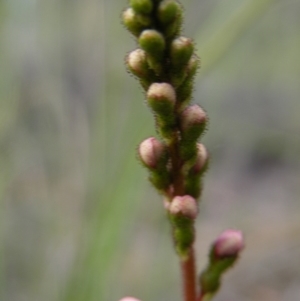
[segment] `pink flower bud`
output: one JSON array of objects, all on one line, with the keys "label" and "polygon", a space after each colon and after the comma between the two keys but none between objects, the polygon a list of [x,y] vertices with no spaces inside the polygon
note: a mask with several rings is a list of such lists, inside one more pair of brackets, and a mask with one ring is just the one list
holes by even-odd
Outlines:
[{"label": "pink flower bud", "polygon": [[147,60],[145,51],[141,49],[136,49],[128,54],[126,61],[129,68],[134,74],[140,77],[143,77],[147,75],[148,71],[147,64]]},{"label": "pink flower bud", "polygon": [[170,51],[172,52],[170,53],[172,64],[175,66],[182,66],[187,64],[191,57],[193,53],[194,49],[193,43],[191,39],[183,36],[180,36],[172,41],[171,47]]},{"label": "pink flower bud", "polygon": [[182,131],[186,132],[191,130],[194,128],[204,129],[205,126],[207,121],[207,116],[203,109],[199,106],[199,105],[195,104],[194,105],[188,106],[181,114],[180,118]]},{"label": "pink flower bud", "polygon": [[151,22],[151,18],[148,16],[140,14],[138,14],[131,8],[127,8],[122,14],[123,23],[130,32],[136,36],[139,36],[141,32],[145,29],[150,26]]},{"label": "pink flower bud", "polygon": [[173,215],[182,215],[189,218],[194,219],[196,218],[198,213],[198,209],[196,200],[192,197],[188,195],[184,195],[186,196],[177,196],[174,198],[169,206],[169,212]]},{"label": "pink flower bud", "polygon": [[195,54],[193,54],[188,63],[187,68],[187,76],[190,78],[192,78],[196,73],[201,64],[200,58]]},{"label": "pink flower bud", "polygon": [[168,102],[173,105],[175,104],[176,100],[176,96],[174,88],[169,84],[167,83],[153,83],[149,88],[147,93],[147,97],[149,101],[149,102],[160,101]]},{"label": "pink flower bud", "polygon": [[125,297],[120,300],[118,301],[140,301],[140,300],[133,297]]},{"label": "pink flower bud", "polygon": [[197,155],[196,162],[193,168],[193,170],[197,173],[199,173],[203,168],[206,164],[208,160],[208,153],[206,148],[203,144],[199,143],[197,143]]},{"label": "pink flower bud", "polygon": [[224,231],[217,239],[214,243],[214,247],[213,245],[215,255],[219,257],[237,256],[240,251],[244,248],[244,241],[242,233],[240,231],[234,230],[229,229],[229,230]]},{"label": "pink flower bud", "polygon": [[157,165],[160,161],[164,155],[166,151],[165,145],[160,141],[154,137],[150,137],[142,142],[139,146],[138,151],[138,153],[140,157],[142,162],[148,167],[153,169],[157,167]]},{"label": "pink flower bud", "polygon": [[152,83],[147,92],[147,100],[150,107],[153,111],[165,121],[168,120],[172,120],[174,116],[174,108],[176,100],[176,96],[174,88],[169,84],[167,83]]}]

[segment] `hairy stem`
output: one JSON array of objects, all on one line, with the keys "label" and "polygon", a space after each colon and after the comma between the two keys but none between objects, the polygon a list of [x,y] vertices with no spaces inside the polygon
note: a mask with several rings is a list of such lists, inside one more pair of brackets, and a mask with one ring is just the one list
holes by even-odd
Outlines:
[{"label": "hairy stem", "polygon": [[171,143],[169,147],[171,158],[172,166],[172,170],[173,190],[172,195],[175,196],[179,196],[184,195],[184,181],[181,169],[182,168],[182,164],[179,152],[179,144],[178,139],[179,141],[177,134],[176,134]]},{"label": "hairy stem", "polygon": [[[196,275],[195,258],[194,249],[191,245],[187,258],[181,259],[181,263],[182,279],[183,289],[184,301],[196,301]],[[170,149],[172,165],[173,169],[172,173],[173,175],[173,196],[179,196],[185,194],[184,187],[184,179],[181,170],[182,164],[179,152],[179,140],[176,134],[175,138],[170,145]]]}]

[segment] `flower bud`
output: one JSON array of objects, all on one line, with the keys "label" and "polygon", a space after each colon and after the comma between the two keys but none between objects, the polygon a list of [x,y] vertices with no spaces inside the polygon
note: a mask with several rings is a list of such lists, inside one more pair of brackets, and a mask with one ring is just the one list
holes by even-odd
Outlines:
[{"label": "flower bud", "polygon": [[189,61],[187,65],[187,77],[188,79],[192,79],[195,75],[198,69],[199,67],[200,69],[200,58],[195,54],[193,54]]},{"label": "flower bud", "polygon": [[160,141],[154,137],[150,137],[142,142],[139,146],[138,151],[139,156],[141,160],[147,168],[154,169],[161,163],[165,157],[166,152],[166,148],[164,144]]},{"label": "flower bud", "polygon": [[180,103],[182,107],[190,101],[192,96],[193,90],[193,81],[189,79],[185,79],[183,83],[181,83],[179,87],[176,90],[178,100]]},{"label": "flower bud", "polygon": [[151,13],[152,9],[153,9],[153,5],[151,0],[130,0],[130,4],[133,9],[137,12],[143,14],[147,14]]},{"label": "flower bud", "polygon": [[128,54],[126,60],[128,67],[133,74],[139,77],[144,77],[148,75],[149,71],[147,63],[147,60],[145,51],[141,49],[136,49]]},{"label": "flower bud", "polygon": [[167,116],[172,112],[175,105],[176,100],[176,96],[174,88],[171,85],[167,83],[153,83],[149,88],[147,92],[147,98],[149,106],[153,109],[153,111],[162,116]]},{"label": "flower bud", "polygon": [[236,230],[226,230],[218,237],[214,243],[213,248],[215,256],[223,258],[224,257],[232,257],[237,256],[244,247],[244,241],[243,236],[241,232]]},{"label": "flower bud", "polygon": [[196,173],[198,173],[202,171],[208,161],[208,153],[206,148],[203,144],[199,143],[197,143],[197,156],[195,164],[193,167],[193,171]]},{"label": "flower bud", "polygon": [[176,68],[180,68],[188,63],[193,53],[194,49],[194,47],[191,39],[182,36],[173,40],[172,44],[171,45],[170,53],[172,65]]},{"label": "flower bud", "polygon": [[180,16],[181,16],[181,11],[182,11],[180,6],[179,3],[173,0],[164,0],[159,4],[158,11],[158,17],[161,23],[166,24],[167,24],[173,21]]},{"label": "flower bud", "polygon": [[181,113],[180,118],[180,126],[183,136],[190,140],[196,140],[203,132],[206,126],[207,120],[207,116],[203,109],[199,106],[199,105],[195,104],[188,107]]},{"label": "flower bud", "polygon": [[226,230],[219,236],[213,244],[210,253],[209,259],[209,263],[206,269],[201,273],[200,278],[200,283],[203,295],[214,295],[218,290],[220,286],[221,282],[221,278],[224,273],[235,264],[238,258],[240,251],[244,248],[244,244],[243,237],[241,232],[236,230]]},{"label": "flower bud", "polygon": [[120,300],[118,301],[140,301],[140,300],[133,297],[125,297]]},{"label": "flower bud", "polygon": [[164,38],[162,34],[155,30],[149,29],[143,31],[139,37],[139,43],[142,49],[143,49],[151,56],[160,61],[163,55],[163,53],[165,49],[165,42]]},{"label": "flower bud", "polygon": [[151,19],[147,16],[139,14],[136,13],[132,8],[128,8],[123,12],[122,16],[123,22],[127,29],[134,35],[138,37],[143,30],[147,28],[151,25]]},{"label": "flower bud", "polygon": [[188,195],[184,195],[186,196],[177,196],[174,198],[169,206],[169,210],[170,214],[177,216],[177,215],[181,215],[188,218],[192,219],[196,218],[198,213],[198,209],[196,200],[192,197]]},{"label": "flower bud", "polygon": [[201,126],[207,122],[207,118],[206,114],[202,108],[199,105],[195,104],[190,106],[189,106],[182,112],[180,117],[181,123],[181,128],[183,131],[187,131],[192,127],[199,125],[201,125]]}]

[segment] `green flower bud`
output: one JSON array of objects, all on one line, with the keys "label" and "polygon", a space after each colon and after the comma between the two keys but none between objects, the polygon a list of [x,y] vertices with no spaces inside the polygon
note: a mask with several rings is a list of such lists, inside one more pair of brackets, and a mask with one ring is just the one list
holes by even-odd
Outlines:
[{"label": "green flower bud", "polygon": [[181,107],[185,107],[183,106],[188,103],[191,99],[194,85],[193,86],[193,81],[189,79],[185,79],[179,86],[176,91],[177,93],[177,98],[181,105]]},{"label": "green flower bud", "polygon": [[148,103],[151,108],[156,115],[156,121],[160,135],[165,139],[170,140],[174,134],[175,127],[175,120],[174,109],[176,101],[176,96],[174,88],[170,84],[166,83],[153,83],[149,88],[147,92],[147,97]]},{"label": "green flower bud", "polygon": [[158,61],[161,61],[162,59],[165,48],[165,42],[164,38],[162,34],[155,30],[149,29],[143,31],[139,37],[139,43],[142,49],[144,49],[150,56],[154,58]]},{"label": "green flower bud", "polygon": [[192,169],[193,172],[197,174],[203,171],[207,165],[208,159],[208,153],[206,148],[203,144],[199,143],[197,143],[197,156],[196,161]]},{"label": "green flower bud", "polygon": [[181,26],[181,18],[180,21],[175,21],[171,23],[166,25],[164,29],[163,28],[164,35],[166,38],[171,40],[180,34]]},{"label": "green flower bud", "polygon": [[178,196],[174,197],[168,207],[169,214],[170,220],[173,225],[173,235],[177,252],[182,259],[184,260],[188,254],[190,248],[194,241],[195,237],[194,225],[194,221],[198,213],[198,209],[196,200],[192,197],[188,195]]},{"label": "green flower bud", "polygon": [[187,158],[191,158],[190,161],[187,161],[185,166],[186,170],[185,189],[186,193],[192,196],[196,199],[200,196],[202,189],[203,182],[201,178],[208,167],[208,163],[209,159],[207,150],[203,144],[197,143],[194,157],[194,149],[192,145],[187,148],[191,151],[190,152],[184,148],[185,152],[183,153]]},{"label": "green flower bud", "polygon": [[164,0],[159,4],[158,11],[158,17],[160,21],[162,24],[166,24],[170,23],[174,21],[180,17],[182,12],[182,8],[180,7],[179,3],[173,0]]},{"label": "green flower bud", "polygon": [[145,51],[141,49],[136,49],[128,54],[126,58],[126,62],[129,70],[143,81],[150,85],[151,82],[155,81],[156,78],[154,73],[152,69],[150,69],[147,60],[147,56]]},{"label": "green flower bud", "polygon": [[137,12],[143,14],[150,14],[153,8],[153,4],[151,0],[130,0],[130,6]]},{"label": "green flower bud", "polygon": [[133,74],[139,77],[143,77],[147,76],[148,72],[148,67],[146,55],[145,51],[144,51],[141,49],[136,49],[128,54],[126,60],[128,67]]},{"label": "green flower bud", "polygon": [[199,138],[199,137],[204,131],[206,126],[207,120],[207,116],[206,114],[201,107],[195,104],[188,107],[181,113],[180,118],[180,126],[184,139],[187,140],[194,141]]},{"label": "green flower bud", "polygon": [[167,165],[169,158],[168,154],[167,149],[164,143],[154,137],[150,137],[141,143],[138,148],[138,154],[140,159],[144,166],[148,168],[150,172],[149,175],[149,179],[155,188],[162,193],[165,193],[168,189],[170,185],[170,176],[169,171]]},{"label": "green flower bud", "polygon": [[171,62],[173,66],[176,70],[181,68],[188,63],[193,53],[194,49],[193,43],[191,39],[182,36],[177,38],[172,42],[170,52]]},{"label": "green flower bud", "polygon": [[187,79],[191,80],[195,75],[197,71],[200,67],[200,58],[195,54],[193,54],[189,61],[187,65],[186,71],[187,75]]},{"label": "green flower bud", "polygon": [[149,88],[147,94],[148,103],[154,112],[161,116],[161,117],[166,116],[166,117],[173,113],[173,111],[176,101],[176,96],[174,88],[169,84],[167,83],[153,83]]},{"label": "green flower bud", "polygon": [[131,33],[137,37],[139,36],[142,31],[150,26],[151,26],[151,20],[152,19],[147,16],[140,14],[136,13],[132,8],[128,8],[123,12],[122,16],[123,22],[126,27]]}]

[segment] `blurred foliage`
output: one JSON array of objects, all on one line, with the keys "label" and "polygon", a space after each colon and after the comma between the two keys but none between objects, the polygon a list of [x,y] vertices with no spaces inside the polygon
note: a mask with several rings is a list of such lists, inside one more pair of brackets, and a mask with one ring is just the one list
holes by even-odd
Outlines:
[{"label": "blurred foliage", "polygon": [[[120,24],[120,14],[127,1],[88,0],[84,1],[52,0],[0,0],[0,55],[0,191],[1,195],[0,300],[77,301],[117,300],[124,295],[132,294],[144,300],[180,300],[178,269],[160,200],[146,181],[146,173],[135,159],[135,148],[142,139],[154,134],[152,117],[143,102],[143,95],[136,82],[127,75],[123,62],[126,52],[134,48],[134,41]],[[226,227],[237,227],[247,233],[247,249],[241,262],[226,280],[218,300],[296,300],[299,295],[300,268],[294,264],[300,256],[299,234],[300,122],[299,116],[300,36],[300,2],[295,0],[185,0],[185,35],[195,38],[203,66],[196,81],[195,100],[206,109],[210,117],[210,128],[204,140],[213,157],[212,165],[206,179],[199,229],[198,249],[200,258],[199,265],[204,266],[209,243]]]}]

